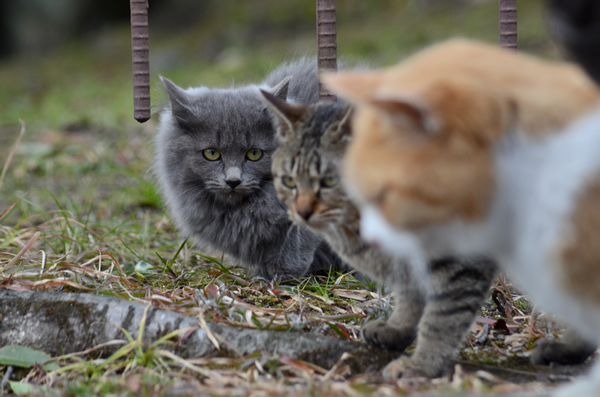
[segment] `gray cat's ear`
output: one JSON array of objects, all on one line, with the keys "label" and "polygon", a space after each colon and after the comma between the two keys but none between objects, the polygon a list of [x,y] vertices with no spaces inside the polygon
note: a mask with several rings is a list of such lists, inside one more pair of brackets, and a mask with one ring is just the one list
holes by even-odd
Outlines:
[{"label": "gray cat's ear", "polygon": [[172,113],[178,123],[182,124],[190,121],[194,116],[190,109],[189,99],[187,93],[181,88],[168,79],[162,76],[159,76],[166,90],[170,100]]},{"label": "gray cat's ear", "polygon": [[350,105],[347,105],[346,113],[344,115],[342,119],[338,125],[338,130],[337,128],[336,134],[339,139],[343,141],[348,141],[351,139],[352,131],[352,117],[354,113],[354,107]]},{"label": "gray cat's ear", "polygon": [[306,106],[299,104],[291,104],[269,92],[262,90],[260,90],[272,114],[274,114],[276,118],[278,126],[277,130],[278,140],[283,141],[288,140],[295,128],[295,126],[298,121],[306,111]]},{"label": "gray cat's ear", "polygon": [[277,97],[283,100],[287,99],[288,92],[290,80],[291,80],[292,76],[287,76],[289,77],[284,78],[278,85],[273,88],[272,94]]}]

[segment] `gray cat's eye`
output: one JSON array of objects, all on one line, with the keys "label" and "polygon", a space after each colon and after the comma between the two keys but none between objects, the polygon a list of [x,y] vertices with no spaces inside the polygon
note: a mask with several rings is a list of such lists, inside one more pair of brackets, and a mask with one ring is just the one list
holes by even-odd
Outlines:
[{"label": "gray cat's eye", "polygon": [[287,187],[291,189],[295,188],[296,187],[296,183],[294,179],[290,176],[286,176],[288,175],[282,177],[282,183]]},{"label": "gray cat's eye", "polygon": [[219,159],[220,159],[221,155],[220,151],[212,148],[210,149],[206,149],[203,151],[203,155],[207,160],[211,161],[215,161]]},{"label": "gray cat's eye", "polygon": [[322,186],[327,187],[334,187],[339,181],[339,177],[334,175],[328,175],[323,178],[322,178],[321,182]]},{"label": "gray cat's eye", "polygon": [[263,151],[259,149],[250,149],[246,154],[246,158],[251,161],[257,161],[262,157],[263,153]]}]

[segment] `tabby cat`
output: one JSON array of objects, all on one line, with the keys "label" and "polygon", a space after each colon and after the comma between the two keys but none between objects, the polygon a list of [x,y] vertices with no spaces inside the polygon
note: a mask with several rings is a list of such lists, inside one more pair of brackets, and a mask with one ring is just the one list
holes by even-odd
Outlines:
[{"label": "tabby cat", "polygon": [[[322,235],[343,260],[366,275],[393,287],[395,295],[395,307],[389,319],[368,322],[363,328],[362,335],[365,341],[383,348],[402,351],[418,337],[417,348],[411,359],[399,358],[405,367],[405,375],[435,377],[443,374],[486,295],[495,271],[493,264],[482,265],[475,261],[458,261],[447,259],[433,261],[430,272],[435,287],[427,300],[405,262],[386,254],[376,247],[367,245],[360,235],[358,210],[347,196],[339,179],[339,168],[350,139],[350,123],[351,107],[342,103],[322,102],[312,105],[290,104],[265,91],[264,94],[275,117],[280,146],[273,155],[272,171],[278,197],[289,207],[289,216],[296,223]],[[397,367],[397,362],[387,367],[392,370]],[[396,376],[385,371],[386,376]]]},{"label": "tabby cat", "polygon": [[[361,207],[361,232],[365,239],[382,245],[397,257],[409,258],[419,273],[426,266],[427,258],[442,255],[489,255],[514,277],[542,306],[565,319],[590,340],[600,341],[600,95],[593,83],[577,66],[547,61],[492,46],[464,40],[454,40],[431,47],[392,69],[367,73],[345,73],[323,77],[332,90],[358,104],[354,122],[354,139],[348,150],[343,174],[349,191]],[[561,395],[600,396],[600,364],[596,364],[591,380],[566,389]]]},{"label": "tabby cat", "polygon": [[316,270],[342,266],[341,260],[331,250],[323,239],[306,229],[297,227],[288,219],[285,208],[277,199],[271,175],[271,157],[277,145],[274,129],[259,90],[267,90],[283,100],[311,103],[318,101],[318,82],[316,62],[302,59],[280,67],[270,74],[260,86],[252,85],[235,88],[209,88],[205,87],[182,89],[167,79],[163,80],[171,105],[162,111],[156,141],[156,172],[163,197],[174,222],[186,237],[193,236],[199,246],[221,251],[238,260],[255,275],[267,278],[303,276]]}]

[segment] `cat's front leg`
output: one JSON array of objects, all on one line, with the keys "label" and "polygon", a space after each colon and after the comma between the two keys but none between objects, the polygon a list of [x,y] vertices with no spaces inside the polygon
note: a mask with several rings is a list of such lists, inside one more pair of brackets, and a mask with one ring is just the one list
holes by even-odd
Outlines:
[{"label": "cat's front leg", "polygon": [[488,260],[483,259],[465,260],[457,260],[453,258],[447,258],[433,261],[430,265],[430,288],[424,313],[418,326],[417,346],[411,358],[403,357],[390,363],[384,371],[384,376],[390,379],[402,376],[413,376],[436,377],[442,376],[447,370],[456,351],[486,296],[492,281],[497,272],[495,264]]},{"label": "cat's front leg", "polygon": [[424,296],[419,289],[413,285],[395,289],[395,304],[394,309],[391,315],[388,319],[379,319],[371,321],[365,324],[361,331],[362,339],[368,343],[388,350],[404,351],[415,339],[417,335],[417,326],[422,315],[425,305],[425,301]]},{"label": "cat's front leg", "polygon": [[[324,263],[330,263],[336,259],[340,261],[329,249],[328,253],[334,257],[327,258],[320,245],[327,245],[324,241],[316,235],[305,229],[294,225],[287,219],[275,227],[271,227],[270,234],[260,242],[260,247],[256,247],[253,251],[261,255],[256,255],[253,273],[254,277],[261,277],[266,279],[283,281],[306,276],[310,274],[312,270],[311,266],[317,256]],[[322,268],[326,268],[323,263]]]}]

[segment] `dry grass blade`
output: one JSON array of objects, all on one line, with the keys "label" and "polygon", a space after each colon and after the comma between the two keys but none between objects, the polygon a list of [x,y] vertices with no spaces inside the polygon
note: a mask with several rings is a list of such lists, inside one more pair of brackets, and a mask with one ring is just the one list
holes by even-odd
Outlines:
[{"label": "dry grass blade", "polygon": [[298,369],[307,374],[312,376],[315,372],[321,375],[326,375],[328,371],[321,367],[317,365],[304,361],[296,359],[283,355],[279,358],[281,362],[291,366]]},{"label": "dry grass blade", "polygon": [[19,135],[15,144],[9,153],[7,160],[1,174],[0,175],[0,188],[1,190],[6,173],[14,155],[16,151],[25,132],[25,124],[23,120],[19,120],[21,124],[21,130]]},{"label": "dry grass blade", "polygon": [[234,358],[224,357],[200,358],[195,358],[187,359],[186,361],[191,364],[208,366],[209,365],[230,366],[237,365],[249,359],[246,355]]},{"label": "dry grass blade", "polygon": [[75,289],[86,291],[92,291],[93,289],[85,287],[80,284],[67,279],[58,278],[56,279],[39,280],[33,283],[33,287],[37,289],[41,287],[47,288],[50,287],[61,287],[68,286]]},{"label": "dry grass blade", "polygon": [[20,198],[17,200],[7,208],[0,214],[0,221],[11,211],[20,200]]},{"label": "dry grass blade", "polygon": [[190,363],[186,360],[168,351],[164,350],[158,350],[157,354],[161,356],[172,360],[176,363],[189,370],[199,373],[204,376],[212,378],[220,379],[221,377],[217,372],[211,371],[197,366]]},{"label": "dry grass blade", "polygon": [[[85,274],[92,277],[99,279],[103,279],[107,282],[113,282],[121,279],[120,277],[104,272],[93,269],[88,268],[83,265],[78,265],[66,263],[57,266],[61,269],[70,269],[76,273],[81,274]],[[94,258],[94,261],[97,261],[97,258]],[[99,258],[103,258],[103,256],[99,256]]]},{"label": "dry grass blade", "polygon": [[345,374],[341,373],[344,369],[344,364],[343,366],[344,361],[350,358],[353,358],[354,356],[346,352],[345,352],[334,366],[324,375],[323,380],[323,381],[327,381],[341,375],[342,376]]},{"label": "dry grass blade", "polygon": [[117,260],[112,254],[108,252],[100,251],[99,254],[102,255],[106,255],[112,259],[115,265],[118,269],[122,275],[121,280],[131,287],[135,287],[132,283],[127,280],[127,276],[126,274]]},{"label": "dry grass blade", "polygon": [[204,308],[202,307],[198,316],[199,323],[201,327],[206,333],[209,339],[213,344],[217,350],[220,350],[220,345],[217,339],[207,324],[204,317]]},{"label": "dry grass blade", "polygon": [[26,245],[20,250],[12,260],[8,263],[4,269],[5,270],[11,267],[16,264],[21,257],[26,253],[39,238],[40,236],[40,232],[36,232]]}]

